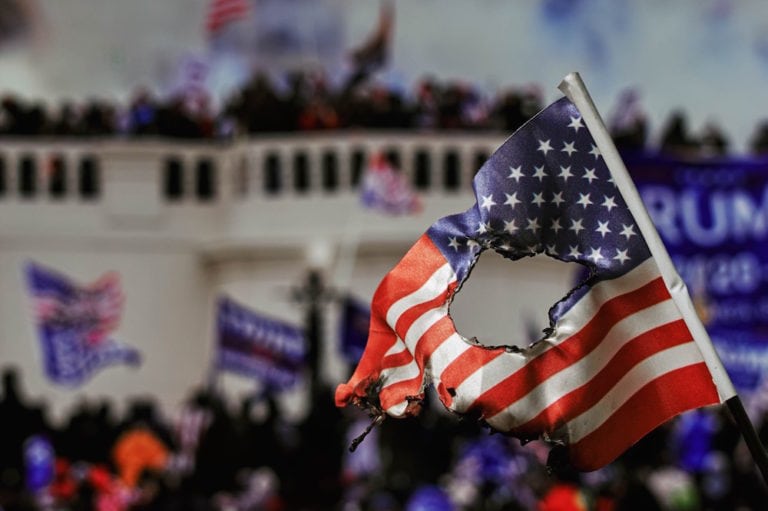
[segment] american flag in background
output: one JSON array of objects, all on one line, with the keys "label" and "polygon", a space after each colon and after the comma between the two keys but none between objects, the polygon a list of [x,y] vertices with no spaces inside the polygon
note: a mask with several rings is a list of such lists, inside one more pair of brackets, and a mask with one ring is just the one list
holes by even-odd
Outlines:
[{"label": "american flag in background", "polygon": [[385,155],[380,152],[375,152],[371,157],[360,187],[360,201],[364,207],[393,215],[414,214],[422,211],[422,204],[421,197],[413,190],[405,176],[391,164]]},{"label": "american flag in background", "polygon": [[[433,224],[382,282],[374,295],[368,345],[351,380],[337,389],[337,405],[353,403],[372,406],[395,417],[415,414],[426,384],[433,383],[443,403],[454,412],[479,414],[491,427],[524,438],[540,437],[567,445],[571,463],[584,471],[603,467],[657,425],[686,410],[719,402],[718,392],[697,345],[664,282],[659,269],[577,108],[565,97],[549,106],[509,138],[478,172],[474,182],[477,203],[465,212],[443,218]],[[550,329],[545,338],[525,349],[484,348],[460,336],[448,314],[449,301],[483,250],[493,249],[512,260],[543,253],[563,261],[584,264],[591,272],[586,282],[550,309]],[[509,293],[525,293],[524,289],[510,288]]]},{"label": "american flag in background", "polygon": [[140,353],[134,348],[117,341],[110,336],[119,325],[123,311],[124,299],[119,276],[116,272],[108,272],[90,286],[79,286],[65,275],[30,261],[26,267],[26,274],[28,289],[32,299],[43,356],[46,374],[52,382],[64,385],[75,386],[83,383],[99,370],[109,365],[120,364],[138,365],[141,360]]},{"label": "american flag in background", "polygon": [[207,33],[211,36],[214,35],[227,25],[236,21],[247,18],[250,13],[251,8],[249,0],[211,0],[206,15],[205,25]]}]

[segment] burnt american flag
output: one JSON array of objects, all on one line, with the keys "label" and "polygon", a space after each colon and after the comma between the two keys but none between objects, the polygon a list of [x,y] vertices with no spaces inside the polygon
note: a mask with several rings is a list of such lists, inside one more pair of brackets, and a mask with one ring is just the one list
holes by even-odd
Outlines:
[{"label": "burnt american flag", "polygon": [[[465,212],[443,218],[434,223],[384,279],[373,296],[368,345],[351,379],[337,388],[337,406],[354,403],[394,417],[415,415],[426,387],[433,384],[443,404],[455,413],[477,415],[492,428],[525,439],[541,438],[566,447],[571,464],[584,471],[605,466],[652,429],[683,411],[720,402],[721,398],[703,356],[638,225],[578,108],[566,97],[547,107],[512,135],[478,171],[473,184],[477,202]],[[493,249],[511,261],[539,254],[583,265],[589,276],[549,311],[550,325],[542,339],[524,349],[511,346],[485,347],[458,334],[449,313],[450,302],[482,252]],[[510,288],[509,293],[525,293],[525,289]]]}]

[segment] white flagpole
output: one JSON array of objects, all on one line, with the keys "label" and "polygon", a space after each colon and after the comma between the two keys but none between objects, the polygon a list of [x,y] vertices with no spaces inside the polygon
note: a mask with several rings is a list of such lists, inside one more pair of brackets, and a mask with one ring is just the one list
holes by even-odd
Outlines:
[{"label": "white flagpole", "polygon": [[617,186],[649,247],[652,256],[658,265],[667,288],[680,311],[700,350],[715,383],[721,402],[726,404],[738,426],[753,458],[765,481],[768,485],[768,456],[719,357],[712,344],[708,334],[696,312],[684,283],[678,274],[664,245],[632,181],[615,145],[578,73],[571,73],[564,78],[558,87],[578,108]]}]

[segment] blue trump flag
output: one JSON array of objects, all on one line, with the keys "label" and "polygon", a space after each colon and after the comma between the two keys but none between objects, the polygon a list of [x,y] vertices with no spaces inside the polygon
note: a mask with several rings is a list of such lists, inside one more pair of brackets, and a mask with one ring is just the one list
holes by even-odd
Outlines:
[{"label": "blue trump flag", "polygon": [[357,363],[361,357],[368,339],[368,331],[370,323],[371,314],[369,306],[350,296],[346,296],[343,301],[341,307],[340,331],[341,351],[344,357],[351,363]]},{"label": "blue trump flag", "polygon": [[141,355],[135,348],[127,346],[110,338],[110,334],[118,326],[124,302],[118,275],[113,272],[105,274],[92,284],[84,287],[76,285],[68,277],[34,263],[26,265],[27,288],[32,296],[39,337],[43,351],[45,373],[52,382],[68,386],[77,386],[82,384],[103,367],[115,364],[139,365]]},{"label": "blue trump flag", "polygon": [[227,297],[221,297],[218,302],[217,319],[217,333],[218,337],[216,361],[216,368],[260,380],[268,387],[278,389],[286,389],[295,385],[299,379],[300,372],[305,362],[307,351],[305,336],[302,329],[283,321],[271,318],[251,310]]},{"label": "blue trump flag", "polygon": [[687,159],[656,155],[638,154],[625,157],[638,189],[680,275],[690,289],[699,313],[734,384],[743,392],[755,392],[768,375],[768,289],[765,285],[768,278],[768,158],[727,158]]}]

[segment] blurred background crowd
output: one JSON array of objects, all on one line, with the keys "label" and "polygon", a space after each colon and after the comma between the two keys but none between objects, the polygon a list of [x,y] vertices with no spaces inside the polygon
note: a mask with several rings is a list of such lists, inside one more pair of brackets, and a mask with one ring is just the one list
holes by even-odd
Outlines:
[{"label": "blurred background crowd", "polygon": [[[226,98],[221,108],[214,110],[212,97],[204,90],[187,91],[163,98],[145,87],[135,91],[128,105],[95,99],[82,102],[66,101],[54,107],[43,102],[28,101],[13,95],[6,95],[0,104],[0,135],[24,137],[162,137],[227,141],[237,137],[268,133],[321,132],[344,130],[492,131],[510,134],[545,106],[542,88],[535,84],[506,88],[493,97],[467,82],[440,80],[434,77],[423,78],[409,93],[368,79],[364,74],[356,73],[339,88],[332,88],[322,72],[314,73],[297,71],[282,77],[279,88],[267,73],[257,73],[241,88]],[[658,150],[693,156],[721,156],[729,153],[729,138],[715,122],[708,122],[698,131],[691,130],[684,110],[672,111],[662,126],[652,127],[643,109],[639,92],[628,88],[619,97],[608,121],[618,147],[628,150]],[[753,155],[768,153],[768,123],[760,123],[755,128],[748,147]]]},{"label": "blurred background crowd", "polygon": [[[214,389],[196,389],[177,411],[161,411],[150,396],[136,396],[118,415],[116,403],[108,399],[83,399],[60,424],[50,422],[46,403],[25,395],[21,375],[13,368],[5,367],[0,407],[4,427],[0,440],[0,510],[71,510],[246,511],[317,510],[374,511],[527,510],[620,511],[757,510],[765,503],[766,490],[726,409],[705,409],[688,413],[652,432],[613,463],[597,472],[577,473],[560,461],[559,451],[537,441],[522,445],[518,440],[491,433],[472,418],[456,418],[428,399],[419,418],[386,420],[369,434],[352,454],[347,447],[372,421],[359,410],[339,410],[334,406],[329,388],[317,387],[310,412],[299,421],[288,421],[269,394],[255,395],[236,403]],[[768,414],[763,413],[758,427],[761,440],[768,443]]]}]

